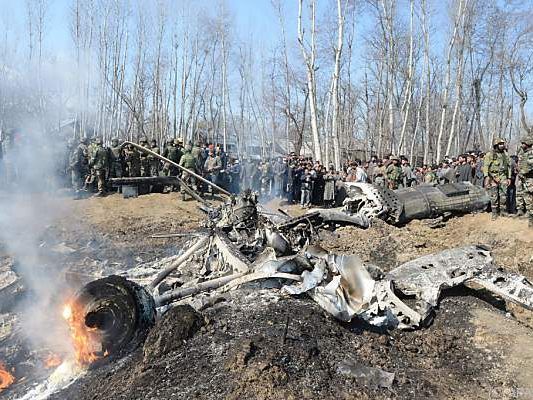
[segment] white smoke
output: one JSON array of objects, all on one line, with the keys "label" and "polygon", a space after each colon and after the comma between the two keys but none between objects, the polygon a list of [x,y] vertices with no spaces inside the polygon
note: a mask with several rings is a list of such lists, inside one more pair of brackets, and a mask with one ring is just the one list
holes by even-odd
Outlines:
[{"label": "white smoke", "polygon": [[56,354],[69,351],[67,329],[61,318],[60,305],[67,290],[58,256],[52,249],[54,243],[53,226],[66,211],[65,200],[57,195],[60,182],[58,159],[58,147],[65,150],[60,143],[51,138],[47,132],[33,121],[20,126],[13,134],[5,147],[3,186],[0,189],[0,243],[2,251],[14,259],[14,270],[20,278],[25,290],[23,300],[17,306],[24,332],[34,349],[48,348]]}]

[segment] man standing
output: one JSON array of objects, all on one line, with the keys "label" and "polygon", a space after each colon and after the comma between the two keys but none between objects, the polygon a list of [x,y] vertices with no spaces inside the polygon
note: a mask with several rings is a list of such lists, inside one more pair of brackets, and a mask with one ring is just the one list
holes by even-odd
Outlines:
[{"label": "man standing", "polygon": [[79,145],[73,149],[69,155],[69,165],[71,173],[71,177],[72,187],[75,192],[75,196],[79,196],[80,189],[82,188],[85,177],[87,170],[88,161],[87,156],[87,147],[85,143],[87,139],[81,139]]},{"label": "man standing", "polygon": [[403,176],[402,169],[399,164],[400,164],[400,159],[396,156],[391,156],[390,159],[391,163],[387,166],[386,171],[386,177],[389,189],[394,190],[398,189],[399,185],[403,183]]},{"label": "man standing", "polygon": [[[150,176],[156,177],[159,176],[159,172],[160,160],[156,157],[150,154],[149,153],[148,158],[150,165]],[[151,139],[150,149],[151,151],[159,155],[160,154],[160,150],[155,139]]]},{"label": "man standing", "polygon": [[103,148],[103,142],[101,138],[97,138],[95,141],[96,146],[92,154],[92,157],[90,161],[90,167],[94,170],[94,175],[97,181],[98,196],[103,196],[105,193],[105,183],[106,173],[108,166],[108,154],[107,150]]},{"label": "man standing", "polygon": [[274,196],[281,197],[283,193],[283,184],[284,178],[286,171],[286,165],[282,162],[282,158],[278,157],[276,161],[273,164],[272,170],[274,177]]},{"label": "man standing", "polygon": [[533,229],[533,136],[526,136],[521,139],[521,146],[518,152],[518,171],[517,196],[516,194],[518,213],[527,213],[528,219],[528,226]]},{"label": "man standing", "polygon": [[[197,172],[196,167],[197,163],[195,157],[191,154],[192,146],[189,144],[185,146],[184,151],[179,161],[179,165],[184,168],[192,172]],[[182,178],[183,182],[189,186],[193,190],[197,190],[195,177],[191,174],[183,170],[182,174]],[[180,186],[180,190],[183,202],[185,199],[185,188]]]},{"label": "man standing", "polygon": [[111,142],[110,154],[111,158],[110,163],[111,161],[110,176],[112,178],[120,178],[123,176],[124,164],[124,152],[122,148],[119,144],[119,140],[117,138],[113,138]]},{"label": "man standing", "polygon": [[[141,176],[146,177],[150,176],[150,162],[149,155],[146,153],[141,151],[140,155]],[[139,142],[140,145],[145,148],[149,149],[148,141],[146,137],[142,137]]]},{"label": "man standing", "polygon": [[[213,150],[210,150],[207,158],[204,164],[204,170],[207,174],[210,181],[215,184],[218,184],[218,180],[220,171],[222,169],[222,165],[220,157],[216,156]],[[210,185],[209,189],[213,196],[213,190]]]},{"label": "man standing", "polygon": [[140,162],[140,156],[139,152],[133,145],[129,144],[124,151],[124,158],[126,166],[127,172],[127,177],[140,177],[140,172],[141,167]]},{"label": "man standing", "polygon": [[256,168],[255,164],[254,164],[249,155],[247,155],[244,160],[241,170],[241,186],[243,190],[251,189],[253,185],[253,178]]},{"label": "man standing", "polygon": [[485,155],[483,165],[484,181],[484,185],[491,199],[492,220],[495,220],[501,214],[506,213],[507,189],[510,183],[511,175],[511,161],[505,149],[505,141],[500,138],[495,138],[493,142],[493,149]]},{"label": "man standing", "polygon": [[457,182],[473,182],[473,168],[471,162],[467,160],[467,155],[460,155],[458,161],[458,165],[456,171],[456,176]]}]

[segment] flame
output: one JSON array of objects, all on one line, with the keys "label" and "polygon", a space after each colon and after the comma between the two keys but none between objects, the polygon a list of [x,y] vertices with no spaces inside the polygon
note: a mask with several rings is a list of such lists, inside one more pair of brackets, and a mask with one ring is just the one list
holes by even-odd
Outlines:
[{"label": "flame", "polygon": [[0,361],[0,392],[7,388],[12,384],[14,383],[15,379],[13,375],[6,369],[4,364]]},{"label": "flame", "polygon": [[75,353],[76,363],[80,366],[86,366],[106,355],[107,354],[102,354],[101,343],[96,329],[90,328],[85,325],[84,313],[81,307],[76,302],[70,302],[64,305],[62,314],[64,319],[68,322],[71,338]]},{"label": "flame", "polygon": [[56,354],[51,353],[45,358],[44,363],[44,364],[46,368],[51,368],[59,366],[62,362],[62,360],[60,356]]}]

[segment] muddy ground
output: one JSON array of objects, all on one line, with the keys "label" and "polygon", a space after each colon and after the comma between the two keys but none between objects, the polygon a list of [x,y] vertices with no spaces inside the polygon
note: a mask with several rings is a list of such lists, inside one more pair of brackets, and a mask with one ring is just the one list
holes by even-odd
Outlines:
[{"label": "muddy ground", "polygon": [[[507,305],[501,300],[467,289],[455,289],[447,292],[430,328],[413,331],[379,331],[356,320],[349,324],[339,323],[304,296],[297,299],[283,295],[275,289],[263,290],[247,288],[229,294],[221,302],[199,313],[182,306],[166,314],[152,331],[145,345],[123,360],[89,371],[86,376],[52,398],[57,399],[319,399],[496,399],[533,398],[533,334],[531,314]],[[174,254],[188,238],[152,239],[149,235],[166,232],[188,232],[198,227],[205,218],[193,202],[182,202],[176,194],[162,195],[154,194],[126,200],[119,195],[75,201],[64,199],[57,200],[62,213],[46,230],[45,247],[53,248],[71,286],[89,279]],[[364,260],[388,270],[408,260],[448,248],[470,244],[484,244],[491,247],[497,263],[533,279],[533,233],[524,221],[506,218],[491,222],[487,213],[453,218],[435,230],[423,221],[415,221],[399,229],[377,221],[368,231],[346,226],[334,232],[321,232],[321,245],[333,251],[359,254]],[[348,360],[396,374],[391,389],[377,388],[339,372],[339,365]],[[1,393],[0,397],[18,398],[28,387],[20,383]],[[0,353],[17,374],[16,357],[5,355],[3,346]],[[282,206],[295,215],[299,208]],[[0,337],[0,346],[10,342]]]}]

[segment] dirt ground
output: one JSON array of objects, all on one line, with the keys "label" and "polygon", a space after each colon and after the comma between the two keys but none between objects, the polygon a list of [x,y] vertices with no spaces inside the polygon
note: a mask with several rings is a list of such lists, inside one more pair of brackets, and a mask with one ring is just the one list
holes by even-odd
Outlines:
[{"label": "dirt ground", "polygon": [[[145,345],[124,359],[89,371],[86,376],[51,398],[58,399],[370,399],[533,399],[533,334],[531,313],[509,306],[500,300],[466,288],[447,291],[430,328],[413,331],[381,331],[355,320],[348,324],[337,322],[306,297],[287,297],[276,290],[245,288],[226,295],[222,301],[199,313],[185,307],[176,308],[163,316],[151,333]],[[150,234],[188,232],[197,228],[206,217],[194,201],[182,202],[176,194],[154,194],[126,200],[119,195],[75,201],[66,199],[60,200],[64,213],[48,229],[49,243],[73,249],[62,257],[66,279],[74,285],[99,276],[174,254],[188,238],[152,239]],[[321,244],[331,251],[357,254],[387,271],[408,260],[448,248],[471,244],[485,244],[492,248],[496,262],[533,280],[533,233],[525,221],[508,218],[491,221],[487,213],[453,218],[439,228],[432,228],[425,221],[414,221],[399,229],[378,221],[366,230],[349,227],[321,233]],[[391,389],[369,387],[360,380],[340,373],[339,366],[346,359],[396,374]],[[16,385],[0,395],[9,399],[19,397],[22,389]],[[296,206],[283,207],[293,214],[301,212]]]}]

